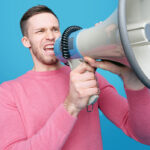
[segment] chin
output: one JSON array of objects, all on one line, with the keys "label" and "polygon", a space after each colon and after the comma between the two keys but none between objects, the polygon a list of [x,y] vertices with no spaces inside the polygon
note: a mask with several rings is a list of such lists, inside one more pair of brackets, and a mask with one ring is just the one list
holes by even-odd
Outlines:
[{"label": "chin", "polygon": [[48,60],[44,60],[43,63],[43,64],[48,65],[57,65],[59,62],[59,60],[55,58],[55,59]]}]

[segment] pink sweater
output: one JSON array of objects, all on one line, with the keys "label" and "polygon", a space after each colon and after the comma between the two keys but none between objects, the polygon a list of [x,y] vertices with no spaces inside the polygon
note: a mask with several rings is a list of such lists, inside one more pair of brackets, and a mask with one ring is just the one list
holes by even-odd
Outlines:
[{"label": "pink sweater", "polygon": [[12,81],[6,82],[0,85],[0,150],[102,150],[102,143],[100,125],[98,108],[114,123],[120,128],[129,136],[146,143],[150,143],[150,139],[147,138],[150,134],[150,121],[149,117],[150,111],[150,98],[150,91],[146,88],[137,92],[126,90],[129,103],[129,107],[126,99],[120,96],[116,91],[102,76],[98,75],[98,80],[101,92],[99,99],[94,105],[93,112],[87,112],[87,109],[82,110],[77,118],[72,117],[64,108],[63,103],[68,92],[69,88],[69,73],[70,71],[68,67],[63,67],[55,71],[39,72],[29,71],[24,75]]}]

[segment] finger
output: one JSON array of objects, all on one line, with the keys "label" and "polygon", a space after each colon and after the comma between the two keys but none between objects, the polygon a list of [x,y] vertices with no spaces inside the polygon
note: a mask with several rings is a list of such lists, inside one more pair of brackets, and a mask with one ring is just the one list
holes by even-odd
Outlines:
[{"label": "finger", "polygon": [[86,72],[82,74],[78,74],[74,75],[73,73],[72,77],[73,81],[84,81],[95,80],[96,78],[95,74],[92,72]]},{"label": "finger", "polygon": [[81,74],[79,73],[75,73],[71,72],[70,75],[70,79],[71,83],[77,83],[75,84],[79,87],[77,88],[80,88],[80,83],[92,80],[96,80],[97,81],[95,74],[91,72],[87,72],[86,70],[86,72]]},{"label": "finger", "polygon": [[95,73],[91,72],[86,72],[82,74],[79,74],[78,76],[78,80],[79,78],[81,82],[82,81],[95,80],[96,78]]},{"label": "finger", "polygon": [[98,87],[97,82],[96,80],[87,80],[89,81],[81,82],[77,85],[77,88],[84,89],[93,88],[97,88]]},{"label": "finger", "polygon": [[83,73],[87,71],[92,72],[96,71],[95,70],[93,67],[88,64],[84,62],[83,63],[79,65],[79,66],[74,69],[74,72],[81,73]]},{"label": "finger", "polygon": [[95,67],[96,67],[96,60],[90,57],[86,56],[84,57],[84,61],[90,65],[90,66]]},{"label": "finger", "polygon": [[88,56],[84,57],[84,60],[93,67],[98,68],[100,68],[111,72],[116,74],[120,75],[123,70],[125,67],[125,66],[119,63],[115,63],[114,61],[114,63],[111,61],[104,60],[100,61],[97,61],[90,57],[86,57]]},{"label": "finger", "polygon": [[99,61],[101,62],[96,62],[96,64],[95,65],[99,68],[109,71],[116,74],[121,75],[121,73],[125,67],[123,66],[119,66],[111,62],[107,61]]},{"label": "finger", "polygon": [[100,92],[99,88],[95,87],[94,88],[90,88],[86,89],[83,90],[83,96],[87,96],[98,95]]}]

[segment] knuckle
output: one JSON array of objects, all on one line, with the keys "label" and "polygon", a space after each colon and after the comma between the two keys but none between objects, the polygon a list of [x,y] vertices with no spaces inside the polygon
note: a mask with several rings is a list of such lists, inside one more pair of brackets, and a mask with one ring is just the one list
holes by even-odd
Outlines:
[{"label": "knuckle", "polygon": [[93,80],[93,85],[96,86],[97,86],[97,81],[95,80]]},{"label": "knuckle", "polygon": [[98,94],[99,94],[99,88],[97,87],[95,92]]},{"label": "knuckle", "polygon": [[97,94],[99,90],[96,86],[94,89],[93,87],[93,93],[96,94]]},{"label": "knuckle", "polygon": [[85,93],[81,90],[79,90],[77,91],[78,95],[79,98],[83,98],[84,97],[83,93]]},{"label": "knuckle", "polygon": [[91,73],[91,79],[95,79],[95,74],[93,73]]}]

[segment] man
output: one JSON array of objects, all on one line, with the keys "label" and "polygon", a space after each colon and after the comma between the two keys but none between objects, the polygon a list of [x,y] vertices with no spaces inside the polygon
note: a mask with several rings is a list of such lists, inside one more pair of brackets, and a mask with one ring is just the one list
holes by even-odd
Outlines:
[{"label": "man", "polygon": [[[21,19],[21,27],[23,35],[22,42],[25,47],[29,48],[33,59],[34,65],[33,69],[20,77],[14,80],[3,83],[0,87],[0,150],[61,150],[102,150],[102,144],[98,108],[114,123],[120,128],[129,136],[145,144],[150,144],[150,125],[149,114],[150,102],[147,97],[150,96],[149,90],[142,85],[130,70],[119,68],[113,65],[113,69],[102,67],[122,76],[125,83],[128,101],[119,95],[112,85],[111,85],[100,75],[96,74],[97,81],[95,77],[94,67],[101,67],[102,63],[95,62],[92,58],[85,57],[85,62],[72,71],[68,68],[70,67],[62,66],[55,56],[53,48],[55,40],[60,36],[59,23],[57,16],[47,7],[39,5],[28,10]],[[92,112],[87,112],[86,108],[89,97],[96,94],[99,94],[99,100],[94,104]],[[130,79],[136,79],[136,85],[133,86]]]}]

